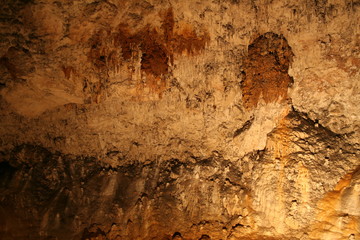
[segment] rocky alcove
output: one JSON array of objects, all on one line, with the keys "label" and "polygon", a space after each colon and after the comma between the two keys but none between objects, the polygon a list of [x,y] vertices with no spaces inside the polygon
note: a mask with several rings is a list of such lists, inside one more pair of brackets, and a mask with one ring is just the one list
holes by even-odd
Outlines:
[{"label": "rocky alcove", "polygon": [[73,0],[2,0],[0,14],[0,236],[0,240],[69,240],[131,240],[136,239],[185,240],[288,239],[311,240],[360,239],[360,28],[360,1],[230,0],[180,1],[144,0]]}]

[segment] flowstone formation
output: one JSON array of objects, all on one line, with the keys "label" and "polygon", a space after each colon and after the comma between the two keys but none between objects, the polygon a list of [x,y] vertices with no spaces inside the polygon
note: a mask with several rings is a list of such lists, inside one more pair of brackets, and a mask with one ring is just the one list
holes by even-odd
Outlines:
[{"label": "flowstone formation", "polygon": [[305,240],[360,239],[360,24],[360,1],[230,0],[182,1],[142,0],[98,0],[76,1],[4,0],[0,12],[0,143],[0,239],[117,240],[149,239],[172,240],[300,239]]}]

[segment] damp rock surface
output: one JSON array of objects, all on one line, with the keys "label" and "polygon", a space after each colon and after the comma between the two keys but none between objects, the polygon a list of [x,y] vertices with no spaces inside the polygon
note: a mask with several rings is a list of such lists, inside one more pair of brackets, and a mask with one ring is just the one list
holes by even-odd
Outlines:
[{"label": "damp rock surface", "polygon": [[215,240],[256,239],[360,239],[360,39],[360,1],[230,0],[180,1],[144,0],[55,1],[25,0],[2,0],[0,17],[0,239],[72,239],[76,240],[99,239],[182,239],[186,240],[211,239]]}]

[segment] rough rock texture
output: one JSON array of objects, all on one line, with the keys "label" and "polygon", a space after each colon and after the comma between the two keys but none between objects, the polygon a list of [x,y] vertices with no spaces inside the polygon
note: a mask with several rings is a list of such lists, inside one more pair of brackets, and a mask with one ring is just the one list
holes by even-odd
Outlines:
[{"label": "rough rock texture", "polygon": [[360,0],[206,0],[202,1],[124,0],[57,0],[2,0],[0,17],[0,239],[186,239],[327,239],[360,239]]},{"label": "rough rock texture", "polygon": [[248,48],[248,55],[244,62],[244,70],[245,78],[242,83],[242,99],[244,107],[248,109],[256,107],[260,99],[265,101],[265,103],[274,102],[280,99],[284,101],[287,97],[288,88],[292,82],[291,78],[288,74],[289,67],[292,60],[293,54],[286,40],[283,36],[279,36],[273,33],[267,33],[257,38]]}]

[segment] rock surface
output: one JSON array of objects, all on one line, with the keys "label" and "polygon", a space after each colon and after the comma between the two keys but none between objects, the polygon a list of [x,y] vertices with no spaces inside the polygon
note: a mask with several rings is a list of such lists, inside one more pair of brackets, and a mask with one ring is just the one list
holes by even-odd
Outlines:
[{"label": "rock surface", "polygon": [[0,12],[0,194],[0,239],[18,239],[229,239],[360,239],[360,24],[360,1],[320,0],[206,0],[202,1],[124,0],[73,0],[3,0]]}]

